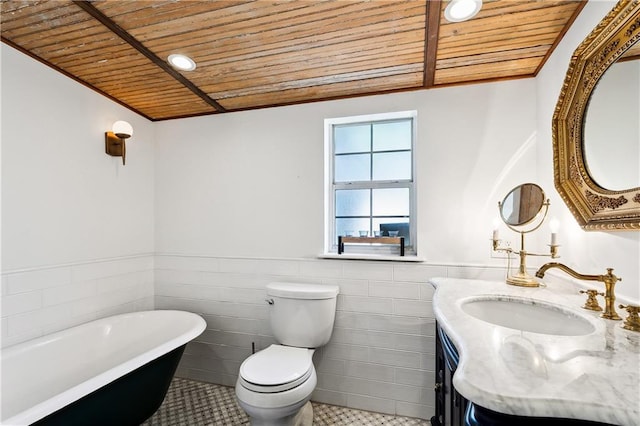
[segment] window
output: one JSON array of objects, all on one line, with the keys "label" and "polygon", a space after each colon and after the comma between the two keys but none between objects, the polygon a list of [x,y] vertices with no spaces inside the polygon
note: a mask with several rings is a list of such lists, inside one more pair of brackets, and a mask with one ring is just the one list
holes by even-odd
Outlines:
[{"label": "window", "polygon": [[[390,236],[389,232],[397,231],[399,236],[405,236],[405,253],[415,254],[415,181],[414,152],[416,111],[331,119],[325,120],[326,190],[326,210],[325,251],[337,252],[338,236]],[[391,255],[399,254],[399,247],[385,244],[360,244],[347,247],[346,253]]]}]

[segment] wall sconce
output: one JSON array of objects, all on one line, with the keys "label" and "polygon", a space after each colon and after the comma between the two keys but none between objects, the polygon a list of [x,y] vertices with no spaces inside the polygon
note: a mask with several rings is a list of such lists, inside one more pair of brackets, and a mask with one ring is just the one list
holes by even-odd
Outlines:
[{"label": "wall sconce", "polygon": [[126,139],[132,136],[133,132],[132,126],[126,121],[116,121],[112,127],[112,131],[105,132],[105,149],[107,154],[113,156],[121,156],[123,161],[123,165],[125,165],[126,150],[125,139]]}]

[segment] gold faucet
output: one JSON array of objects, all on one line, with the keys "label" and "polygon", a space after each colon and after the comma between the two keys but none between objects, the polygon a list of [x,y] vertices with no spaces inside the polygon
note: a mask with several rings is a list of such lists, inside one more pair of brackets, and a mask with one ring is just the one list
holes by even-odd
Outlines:
[{"label": "gold faucet", "polygon": [[615,297],[614,288],[617,281],[621,281],[622,279],[613,274],[613,268],[607,268],[607,274],[603,275],[589,275],[581,274],[561,263],[557,262],[549,262],[540,267],[535,275],[539,278],[543,278],[546,271],[552,268],[557,268],[565,272],[571,276],[577,279],[589,281],[596,281],[603,282],[605,286],[605,309],[601,316],[601,317],[612,320],[620,320],[621,318],[617,313],[615,309]]}]

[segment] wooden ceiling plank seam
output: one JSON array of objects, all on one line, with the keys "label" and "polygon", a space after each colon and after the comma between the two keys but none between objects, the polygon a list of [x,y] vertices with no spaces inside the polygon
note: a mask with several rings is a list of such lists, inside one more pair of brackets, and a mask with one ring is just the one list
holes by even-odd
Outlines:
[{"label": "wooden ceiling plank seam", "polygon": [[[156,80],[155,76],[158,71],[150,71],[146,72],[141,72],[133,74],[128,73],[124,76],[114,74],[102,76],[96,80],[101,86],[106,88],[111,87],[130,87],[133,85],[141,84],[140,81]],[[141,83],[144,84],[148,84],[153,85],[157,83],[155,81],[151,83]]]},{"label": "wooden ceiling plank seam", "polygon": [[110,94],[100,90],[76,76],[50,63],[36,55],[7,39],[2,36],[0,40],[4,43],[37,61],[60,73],[86,87],[122,106],[147,119],[152,120],[154,119],[152,117],[118,99]]},{"label": "wooden ceiling plank seam", "polygon": [[154,117],[158,117],[154,120],[156,121],[177,118],[181,116],[197,116],[217,114],[220,112],[212,109],[208,106],[209,110],[203,110],[194,108],[189,105],[179,104],[181,105],[172,105],[168,108],[157,109],[153,107],[149,107],[150,112],[154,114]]},{"label": "wooden ceiling plank seam", "polygon": [[[238,13],[221,16],[215,12],[211,14],[211,20],[204,16],[201,18],[211,24],[198,26],[199,32],[206,33],[214,32],[218,38],[225,38],[242,37],[267,31],[280,30],[288,30],[292,33],[296,32],[296,27],[303,26],[317,29],[325,27],[327,16],[324,14],[329,14],[335,19],[341,19],[343,24],[349,14],[349,9],[353,8],[360,16],[367,16],[371,13],[379,17],[389,16],[388,9],[393,9],[394,3],[382,2],[363,3],[345,2],[328,2],[319,3],[309,2],[278,3],[272,12],[266,13],[264,7],[259,14],[253,13],[244,14]],[[133,30],[132,34],[147,42],[167,36],[175,37],[188,33],[193,39],[193,32],[189,30],[190,26],[179,20],[168,23],[160,23],[151,28],[143,27]],[[364,11],[361,7],[366,4],[369,8]],[[153,36],[148,38],[147,33]],[[309,19],[310,15],[313,19]]]},{"label": "wooden ceiling plank seam", "polygon": [[[317,3],[309,2],[300,2],[278,3],[270,6],[271,12],[265,14],[265,6],[261,8],[262,13],[256,14],[257,8],[253,7],[243,11],[239,10],[229,10],[222,14],[217,10],[207,13],[200,14],[198,18],[202,22],[197,26],[200,32],[213,32],[224,37],[224,29],[238,27],[244,30],[253,30],[263,24],[260,20],[273,21],[281,27],[286,25],[288,15],[295,15],[298,10],[302,10],[312,7],[326,7],[330,9],[335,8],[335,4],[325,1]],[[149,42],[155,39],[168,36],[177,37],[183,36],[191,33],[190,29],[194,26],[193,22],[189,22],[194,17],[180,18],[167,22],[161,22],[150,25],[133,28],[131,33],[145,42]],[[341,2],[339,7],[346,7],[350,2]],[[246,6],[254,6],[253,3]],[[231,9],[241,9],[237,7]]]},{"label": "wooden ceiling plank seam", "polygon": [[500,16],[501,17],[508,14],[517,14],[534,10],[554,8],[570,8],[575,7],[574,0],[566,0],[550,1],[544,0],[542,1],[536,0],[530,1],[485,1],[481,10],[483,18],[488,18]]},{"label": "wooden ceiling plank seam", "polygon": [[525,48],[517,50],[504,51],[499,53],[491,52],[493,53],[473,55],[459,58],[454,58],[438,61],[438,70],[449,68],[477,64],[489,64],[503,62],[507,62],[519,59],[539,58],[543,58],[549,46],[539,46],[541,47]]},{"label": "wooden ceiling plank seam", "polygon": [[81,0],[74,0],[74,3],[80,7],[116,34],[158,66],[158,67],[171,76],[209,104],[221,112],[225,111],[224,107],[201,91],[200,89],[158,57],[154,53],[148,49],[140,42],[125,31],[89,3]]},{"label": "wooden ceiling plank seam", "polygon": [[165,111],[180,108],[185,109],[180,113],[186,113],[183,111],[204,112],[206,111],[211,112],[217,112],[208,104],[194,95],[190,96],[196,99],[195,101],[190,101],[183,97],[171,98],[161,104],[158,104],[157,100],[149,99],[144,99],[140,100],[140,105],[144,106],[146,109],[156,111]]},{"label": "wooden ceiling plank seam", "polygon": [[55,61],[62,64],[67,62],[80,63],[89,63],[104,59],[105,54],[101,52],[105,51],[109,52],[117,47],[117,48],[121,50],[121,45],[114,46],[112,39],[105,39],[101,40],[83,41],[78,44],[61,46],[55,50],[49,50],[47,55],[50,60]]},{"label": "wooden ceiling plank seam", "polygon": [[101,28],[95,27],[87,27],[87,23],[92,21],[91,19],[62,27],[52,27],[30,34],[17,36],[3,32],[3,36],[29,49],[47,49],[51,46],[56,46],[62,43],[69,42],[76,42],[85,37],[90,37],[104,32]]},{"label": "wooden ceiling plank seam", "polygon": [[[395,65],[402,65],[422,63],[423,57],[421,53],[417,54],[394,55],[389,55],[396,60],[392,62],[383,62],[368,60],[351,62],[329,68],[320,66],[314,68],[297,71],[291,71],[288,67],[284,66],[275,73],[272,69],[268,74],[249,72],[231,76],[225,79],[221,78],[216,78],[213,86],[220,87],[237,86],[247,86],[249,81],[253,84],[262,84],[261,81],[265,79],[273,81],[297,80],[324,76],[330,74],[350,72],[363,71],[384,67],[389,67]],[[208,91],[208,86],[203,78],[202,83],[203,90]]]},{"label": "wooden ceiling plank seam", "polygon": [[[467,32],[476,32],[488,27],[496,26],[506,28],[510,27],[514,22],[530,22],[543,21],[552,17],[562,16],[568,19],[572,14],[578,2],[572,2],[560,4],[548,4],[541,2],[527,3],[526,9],[522,10],[521,8],[516,10],[512,7],[506,7],[501,9],[499,13],[488,13],[484,6],[480,12],[474,19],[458,23],[454,22],[448,22],[442,14],[442,28],[441,35],[447,36],[464,31]],[[516,2],[501,2],[504,4],[519,4]],[[537,7],[531,7],[531,5],[540,5]]]},{"label": "wooden ceiling plank seam", "polygon": [[[238,0],[224,1],[220,0],[212,1],[201,1],[179,2],[171,1],[161,2],[156,0],[151,2],[140,1],[134,2],[129,2],[103,1],[93,2],[94,5],[106,15],[110,17],[115,21],[125,20],[132,26],[136,26],[136,22],[141,20],[147,22],[151,19],[156,22],[163,22],[175,19],[181,17],[200,14],[204,11],[217,10],[228,8],[243,3]],[[244,1],[244,3],[252,3],[252,0]]]},{"label": "wooden ceiling plank seam", "polygon": [[442,5],[441,0],[427,2],[425,9],[425,18],[424,61],[424,70],[423,85],[426,89],[432,87],[434,83],[435,70],[439,39],[440,17]]},{"label": "wooden ceiling plank seam", "polygon": [[552,45],[548,50],[546,54],[542,59],[534,72],[534,76],[537,76],[555,50],[559,43],[560,43],[564,36],[575,21],[580,13],[587,4],[587,0],[581,0],[580,5],[576,8],[564,27],[557,35]]},{"label": "wooden ceiling plank seam", "polygon": [[[539,33],[548,33],[554,30],[546,27],[538,23],[524,23],[510,27],[495,27],[480,31],[456,34],[452,36],[440,36],[439,45],[446,46],[450,43],[479,44],[487,40],[502,40],[506,45],[510,40],[509,36],[520,37],[524,37],[527,35]],[[564,20],[554,20],[556,27],[564,27]]]},{"label": "wooden ceiling plank seam", "polygon": [[[329,83],[309,85],[292,87],[292,86],[278,88],[280,90],[274,90],[273,86],[254,87],[253,90],[220,92],[220,101],[228,99],[261,94],[274,96],[279,98],[284,97],[283,93],[288,90],[299,91],[303,89],[308,89],[321,90],[327,92],[332,87],[342,83],[347,83],[360,84],[364,81],[376,78],[400,76],[411,74],[422,73],[422,70],[417,67],[415,67],[412,72],[407,72],[392,74],[380,73],[382,74],[373,74],[364,78],[341,81],[334,81]],[[394,89],[402,89],[403,85],[402,86],[394,87]],[[420,86],[422,81],[420,77]]]},{"label": "wooden ceiling plank seam", "polygon": [[174,0],[154,0],[150,2],[144,1],[131,1],[127,2],[123,1],[103,0],[94,0],[92,3],[101,10],[108,16],[116,16],[153,8],[153,10],[160,8],[175,8],[180,10],[189,7],[188,4],[195,3],[208,3],[206,2],[199,1],[184,3],[186,2],[177,2]]},{"label": "wooden ceiling plank seam", "polygon": [[[259,108],[279,106],[294,105],[307,102],[309,98],[312,102],[321,101],[326,101],[372,95],[378,95],[386,93],[394,93],[406,91],[424,90],[422,83],[423,75],[422,69],[414,73],[389,77],[375,78],[336,85],[335,84],[325,88],[321,93],[318,87],[313,87],[303,91],[292,89],[284,92],[280,102],[265,102],[252,107],[233,107],[234,111],[250,110]],[[274,100],[270,93],[266,93],[250,97],[254,99],[261,99]],[[237,101],[240,98],[231,98],[224,100],[228,102]],[[287,98],[288,94],[295,95],[298,99],[291,97]],[[311,98],[314,93],[318,93],[317,97]],[[327,92],[329,95],[325,96]]]},{"label": "wooden ceiling plank seam", "polygon": [[482,45],[472,46],[457,45],[453,47],[441,48],[438,59],[447,59],[453,57],[465,56],[465,48],[469,53],[467,54],[472,55],[483,53],[500,52],[504,50],[516,50],[522,48],[545,45],[550,46],[554,42],[552,38],[546,35],[536,35],[528,39],[526,38],[514,38],[512,43],[510,43],[508,48],[506,48],[501,41],[491,42],[487,42]]},{"label": "wooden ceiling plank seam", "polygon": [[[553,34],[532,34],[527,37],[514,37],[512,42],[508,44],[504,44],[502,40],[484,40],[483,44],[468,45],[466,50],[471,54],[475,54],[478,52],[497,52],[505,50],[511,50],[515,48],[539,46],[540,45],[552,45],[554,40]],[[461,49],[464,49],[464,45],[457,44],[444,47],[441,45],[437,59],[454,56],[456,56],[456,52],[461,52]],[[461,53],[462,56],[466,56],[466,53]]]},{"label": "wooden ceiling plank seam", "polygon": [[[223,57],[220,56],[221,51],[217,51],[213,54],[217,59],[200,58],[199,62],[204,66],[208,66],[216,64],[234,62],[240,60],[244,60],[248,57],[255,58],[296,51],[308,51],[316,48],[337,46],[349,42],[359,41],[365,43],[375,41],[375,35],[362,33],[337,36],[333,34],[326,35],[324,34],[320,37],[308,37],[305,41],[294,46],[285,42],[275,42],[270,45],[264,45],[261,50],[258,46],[249,48],[249,53],[244,53],[240,48],[234,51],[230,51],[228,55]],[[423,38],[423,30],[424,22],[416,22],[411,25],[407,24],[403,26],[403,32],[410,33],[413,31],[420,31],[416,33],[418,37]],[[276,48],[271,45],[282,46]]]},{"label": "wooden ceiling plank seam", "polygon": [[450,43],[457,40],[465,40],[479,38],[497,38],[501,36],[505,42],[511,41],[506,35],[518,35],[524,32],[531,33],[537,31],[543,33],[557,32],[556,28],[561,28],[565,26],[569,17],[556,17],[542,22],[527,22],[509,27],[496,26],[485,30],[470,32],[458,33],[450,35],[441,35],[442,44]]},{"label": "wooden ceiling plank seam", "polygon": [[124,68],[133,69],[137,67],[149,67],[148,59],[138,56],[132,56],[128,54],[124,54],[119,56],[113,56],[108,59],[100,59],[89,62],[78,63],[71,61],[60,63],[52,61],[54,64],[61,66],[64,64],[64,68],[72,72],[76,71],[77,72],[87,76],[95,73],[99,74],[111,71],[122,71]]},{"label": "wooden ceiling plank seam", "polygon": [[129,96],[126,98],[128,103],[131,103],[140,107],[138,108],[148,108],[155,107],[160,109],[171,104],[180,103],[186,105],[190,105],[186,111],[198,109],[200,112],[206,108],[212,110],[211,106],[203,100],[192,94],[188,97],[182,96],[165,99],[161,91],[160,93],[155,96],[139,97],[141,96]]},{"label": "wooden ceiling plank seam", "polygon": [[[306,82],[306,85],[313,85],[315,81],[321,81],[327,78],[324,74],[314,74],[313,75],[297,76],[293,78],[289,79],[267,76],[257,79],[249,84],[244,84],[240,81],[235,81],[223,84],[211,84],[202,86],[203,90],[209,90],[214,94],[239,90],[261,90],[267,86],[279,87],[283,85],[300,86],[305,86],[302,82]],[[383,68],[355,69],[347,69],[336,71],[336,81],[340,81],[337,77],[349,76],[353,76],[351,79],[370,73],[381,73],[380,69],[385,69],[384,73],[390,73],[389,69],[399,73],[403,72],[399,67],[411,67],[412,69],[422,65],[421,59],[419,62],[407,63],[400,65],[390,66]]]},{"label": "wooden ceiling plank seam", "polygon": [[130,102],[135,103],[142,108],[159,111],[170,109],[177,105],[186,105],[188,106],[187,110],[196,110],[200,112],[205,111],[213,111],[212,107],[201,99],[192,94],[190,94],[191,101],[189,98],[182,96],[177,96],[166,99],[163,98],[163,103],[158,103],[158,97],[136,98],[131,98]]},{"label": "wooden ceiling plank seam", "polygon": [[[258,51],[262,50],[275,43],[289,47],[295,39],[295,45],[298,46],[306,41],[312,41],[319,42],[327,40],[331,41],[338,35],[347,31],[351,34],[359,28],[361,32],[366,31],[360,38],[371,37],[373,32],[377,31],[387,33],[391,32],[386,22],[375,21],[371,22],[365,20],[360,16],[359,19],[351,21],[349,28],[345,29],[343,25],[334,32],[329,31],[327,26],[323,26],[323,31],[319,34],[317,26],[308,26],[303,29],[293,29],[286,26],[270,32],[270,37],[273,42],[265,42],[264,31],[255,34],[239,33],[235,34],[231,37],[226,37],[225,34],[216,33],[214,41],[206,37],[201,38],[198,34],[192,33],[190,39],[196,41],[183,48],[187,50],[194,50],[201,46],[205,46],[219,54],[225,51],[232,55],[242,46],[246,46],[254,40],[252,48]],[[168,43],[161,39],[146,43],[156,51],[170,51],[176,47],[172,37]],[[412,22],[396,21],[396,27],[402,27],[402,31],[407,31],[406,26]],[[424,20],[424,16],[408,16],[403,19],[416,18]],[[419,22],[421,30],[425,22]],[[363,19],[367,24],[363,25]]]},{"label": "wooden ceiling plank seam", "polygon": [[149,68],[137,69],[127,73],[126,75],[118,74],[103,75],[98,77],[101,84],[107,85],[111,84],[116,85],[128,86],[134,84],[140,84],[140,81],[152,79],[154,82],[160,79],[156,79],[157,71]]},{"label": "wooden ceiling plank seam", "polygon": [[[342,29],[334,32],[326,31],[320,34],[309,30],[303,37],[299,37],[293,42],[276,34],[269,38],[245,38],[241,40],[224,40],[218,39],[213,43],[193,44],[188,48],[195,50],[202,46],[208,47],[212,52],[210,56],[221,58],[232,57],[235,52],[247,52],[258,53],[266,50],[266,56],[272,49],[291,51],[300,50],[321,45],[335,45],[351,39],[359,40],[372,39],[378,36],[391,34],[399,32],[406,32],[422,30],[424,25],[423,18],[413,19],[409,17],[397,23],[401,29],[389,30],[386,24],[380,24],[363,28],[356,28]],[[156,50],[170,49],[171,44],[167,46],[154,46]]]},{"label": "wooden ceiling plank seam", "polygon": [[[399,53],[412,53],[422,55],[424,50],[422,38],[403,42],[401,38],[392,37],[384,40],[384,43],[376,43],[370,44],[371,48],[367,48],[359,44],[351,44],[341,51],[337,51],[328,48],[316,49],[312,52],[298,52],[294,55],[290,54],[282,54],[264,58],[251,58],[235,63],[223,64],[207,67],[208,70],[216,71],[195,75],[194,82],[201,76],[207,77],[212,76],[221,77],[228,74],[257,71],[265,72],[275,68],[289,67],[302,69],[335,64],[337,65],[361,60],[368,57],[379,58],[387,58]],[[395,41],[394,48],[388,44]]]},{"label": "wooden ceiling plank seam", "polygon": [[415,43],[409,43],[405,45],[399,45],[397,49],[384,52],[372,50],[349,54],[337,52],[333,54],[329,53],[325,55],[313,53],[307,61],[301,55],[276,55],[264,58],[248,58],[240,62],[226,63],[208,67],[209,74],[200,74],[193,78],[195,82],[212,75],[232,78],[236,74],[250,73],[255,70],[267,73],[272,71],[277,72],[288,65],[290,72],[301,72],[321,68],[329,70],[333,67],[339,67],[358,62],[365,62],[370,60],[383,62],[393,60],[394,54],[403,55],[413,54],[421,58],[419,62],[423,62],[423,46]]},{"label": "wooden ceiling plank seam", "polygon": [[[82,13],[70,3],[68,6],[51,6],[46,9],[36,9],[36,5],[30,7],[35,10],[30,10],[27,16],[21,16],[14,19],[6,19],[5,12],[2,12],[2,21],[1,26],[3,32],[8,31],[14,32],[19,30],[23,30],[29,32],[34,32],[38,30],[39,26],[44,25],[51,26],[51,21],[59,24],[68,24],[67,19],[71,22],[77,21],[70,17],[82,18]],[[43,16],[46,12],[46,20],[43,20]],[[65,21],[60,22],[61,18]],[[20,31],[18,34],[22,34]]]},{"label": "wooden ceiling plank seam", "polygon": [[213,95],[220,99],[228,97],[230,92],[234,96],[239,96],[238,93],[246,92],[251,93],[258,93],[279,92],[284,90],[293,89],[304,87],[312,87],[319,86],[347,81],[356,81],[375,77],[409,73],[418,70],[423,71],[421,62],[417,64],[410,64],[355,72],[351,72],[321,77],[281,82],[267,82],[261,86],[246,87],[242,89],[225,91],[224,94],[215,92]]},{"label": "wooden ceiling plank seam", "polygon": [[62,9],[61,5],[65,3],[70,4],[67,0],[61,0],[58,2],[41,2],[5,0],[0,3],[0,11],[2,15],[2,24],[28,19],[45,11],[51,11],[58,8]]},{"label": "wooden ceiling plank seam", "polygon": [[[2,15],[9,14],[21,13],[25,9],[33,7],[31,4],[19,1],[4,1],[0,3],[0,10],[2,13]],[[20,19],[19,17],[14,19]]]},{"label": "wooden ceiling plank seam", "polygon": [[[71,46],[76,44],[80,40],[87,38],[92,38],[99,34],[103,36],[104,32],[96,32],[93,34],[83,35],[79,37],[71,37],[65,40],[48,38],[48,40],[35,40],[11,39],[17,44],[18,44],[40,56],[46,57],[52,48],[58,50],[67,46]],[[120,46],[125,46],[125,43],[114,35],[113,36],[112,45],[116,39],[121,42]]]},{"label": "wooden ceiling plank seam", "polygon": [[510,28],[515,28],[519,25],[526,24],[543,24],[547,21],[561,19],[568,20],[574,12],[575,6],[570,8],[540,9],[522,13],[496,16],[490,18],[484,17],[478,17],[468,21],[457,23],[443,22],[440,34],[443,37],[449,37],[462,34],[468,34],[477,33],[491,29],[506,30]]},{"label": "wooden ceiling plank seam", "polygon": [[[98,58],[102,58],[101,56],[97,58],[84,56],[82,60],[79,60],[75,57],[71,56],[66,58],[66,62],[55,62],[59,66],[67,65],[72,66],[84,66],[90,64],[101,64],[98,66],[103,66],[103,65]],[[384,42],[390,46],[388,47],[379,47],[380,42],[372,43],[367,43],[371,46],[372,54],[378,55],[378,57],[384,57],[385,53],[377,51],[380,49],[388,49],[392,46],[400,48],[404,45],[400,40],[393,40],[393,42],[387,41]],[[355,55],[349,54],[349,58],[356,58],[360,55],[364,54],[369,51],[360,46],[356,46],[352,49],[358,53]],[[307,57],[308,56],[305,52],[304,57],[299,58],[292,56],[290,58],[293,63],[301,60],[311,65]],[[253,66],[255,68],[259,68],[264,71],[264,64],[258,64]],[[280,65],[287,64],[288,62],[278,60],[276,64]],[[118,59],[114,58],[111,62],[118,63]],[[234,71],[238,72],[241,68],[234,67]],[[227,70],[222,69],[219,73],[223,74]],[[195,77],[192,81],[196,82]],[[133,63],[129,63],[130,67]],[[390,55],[394,54],[392,51]]]},{"label": "wooden ceiling plank seam", "polygon": [[422,52],[416,52],[414,48],[407,51],[398,50],[378,55],[373,54],[353,55],[345,61],[332,61],[329,65],[326,60],[319,59],[315,61],[310,61],[297,67],[297,63],[288,63],[266,66],[262,69],[258,66],[253,66],[249,69],[232,71],[216,70],[216,73],[209,74],[199,79],[194,79],[194,83],[203,82],[214,77],[217,84],[222,84],[234,81],[242,81],[246,84],[247,78],[251,78],[256,74],[267,74],[271,76],[282,76],[294,78],[301,74],[312,73],[328,74],[346,68],[372,68],[370,67],[400,62],[409,61],[413,63],[422,62],[424,58]]},{"label": "wooden ceiling plank seam", "polygon": [[172,86],[158,82],[159,83],[145,84],[130,84],[126,86],[108,85],[96,84],[99,88],[112,87],[109,93],[125,93],[132,96],[139,96],[145,94],[145,89],[149,93],[148,96],[157,96],[157,93],[162,93],[163,97],[167,96],[168,97],[174,94],[180,94],[184,97],[183,87],[179,86],[178,87]]},{"label": "wooden ceiling plank seam", "polygon": [[478,76],[484,76],[497,77],[509,75],[527,75],[531,76],[537,64],[537,59],[526,59],[502,63],[471,65],[462,67],[441,69],[436,70],[436,80],[447,78],[447,76],[453,76],[462,80],[469,79],[474,79],[479,80]]},{"label": "wooden ceiling plank seam", "polygon": [[163,99],[169,99],[175,96],[184,96],[183,89],[189,90],[185,88],[164,88],[160,85],[161,86],[149,87],[148,90],[144,90],[149,86],[135,86],[131,88],[127,87],[125,92],[126,96],[132,99],[157,99],[159,94]]},{"label": "wooden ceiling plank seam", "polygon": [[418,24],[414,24],[402,31],[384,34],[377,37],[370,34],[346,34],[321,37],[310,37],[293,45],[284,41],[275,40],[268,43],[240,46],[236,48],[217,49],[215,46],[205,45],[197,49],[209,49],[198,54],[193,45],[187,50],[191,50],[198,59],[198,63],[205,67],[230,63],[252,59],[286,54],[294,52],[308,52],[321,51],[316,49],[322,49],[336,51],[342,50],[344,45],[357,42],[375,44],[379,38],[396,35],[400,37],[410,37],[419,39],[423,42],[423,34],[414,31]]}]

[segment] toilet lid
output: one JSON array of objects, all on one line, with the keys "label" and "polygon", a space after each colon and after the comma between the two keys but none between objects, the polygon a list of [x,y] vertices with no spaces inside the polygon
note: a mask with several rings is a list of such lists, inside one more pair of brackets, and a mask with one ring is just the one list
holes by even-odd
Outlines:
[{"label": "toilet lid", "polygon": [[[262,387],[270,386],[281,388],[281,385],[290,384],[293,386],[284,386],[289,388],[296,386],[302,381],[306,380],[309,376],[313,367],[312,360],[313,350],[303,348],[291,347],[279,345],[271,345],[270,347],[254,354],[245,360],[240,367],[240,376],[243,381]],[[278,389],[279,392],[284,389]]]}]

